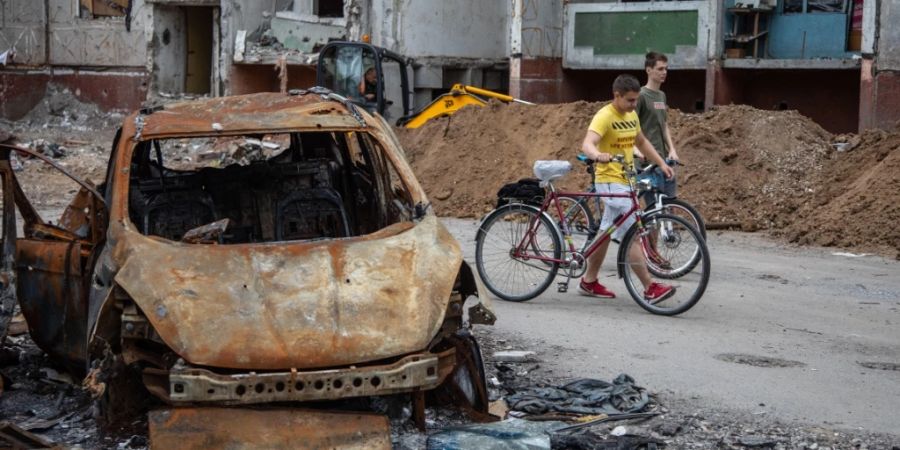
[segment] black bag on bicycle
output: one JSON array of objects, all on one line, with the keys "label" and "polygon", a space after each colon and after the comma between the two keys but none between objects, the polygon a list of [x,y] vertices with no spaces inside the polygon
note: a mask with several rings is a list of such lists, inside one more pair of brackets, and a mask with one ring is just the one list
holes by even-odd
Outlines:
[{"label": "black bag on bicycle", "polygon": [[540,181],[533,178],[523,178],[516,182],[504,185],[497,193],[497,207],[514,202],[519,202],[537,206],[540,206],[543,202],[545,194],[545,190],[540,185]]}]

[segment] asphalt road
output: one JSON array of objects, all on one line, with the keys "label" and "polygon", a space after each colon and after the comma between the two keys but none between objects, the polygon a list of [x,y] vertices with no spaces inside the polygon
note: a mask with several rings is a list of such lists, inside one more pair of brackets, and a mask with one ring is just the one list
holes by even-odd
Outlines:
[{"label": "asphalt road", "polygon": [[[712,260],[712,275],[708,289],[698,305],[681,316],[670,318],[649,314],[630,299],[622,281],[614,276],[611,249],[600,280],[618,294],[618,298],[609,300],[580,296],[572,283],[569,293],[558,294],[553,286],[541,296],[523,304],[493,300],[498,319],[495,328],[498,334],[513,335],[532,346],[557,373],[607,379],[626,372],[651,391],[668,391],[701,404],[767,415],[783,420],[900,435],[900,262],[873,256],[835,255],[839,250],[787,247],[760,234],[711,231],[708,239]],[[474,264],[474,239],[477,223],[471,220],[443,219],[462,245],[466,260]]]}]

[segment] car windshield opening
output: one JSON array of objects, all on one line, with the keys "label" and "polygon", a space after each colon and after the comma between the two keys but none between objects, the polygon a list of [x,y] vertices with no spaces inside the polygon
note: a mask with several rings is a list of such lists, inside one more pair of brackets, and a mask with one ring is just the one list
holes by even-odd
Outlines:
[{"label": "car windshield opening", "polygon": [[194,244],[228,244],[344,238],[368,234],[395,223],[410,220],[413,209],[410,195],[383,151],[379,142],[366,133],[317,131],[290,133],[152,140],[138,143],[131,164],[129,188],[129,217],[141,233]]}]

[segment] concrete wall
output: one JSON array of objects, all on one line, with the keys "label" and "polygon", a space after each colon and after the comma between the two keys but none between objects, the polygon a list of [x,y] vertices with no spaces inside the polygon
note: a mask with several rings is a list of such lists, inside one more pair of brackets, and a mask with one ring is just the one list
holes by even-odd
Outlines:
[{"label": "concrete wall", "polygon": [[15,63],[34,66],[46,63],[46,11],[43,2],[31,0],[8,0],[0,3],[0,52],[10,49],[14,49],[16,53],[15,58]]},{"label": "concrete wall", "polygon": [[131,31],[126,31],[124,17],[107,17],[92,19],[82,19],[78,17],[79,13],[77,2],[72,0],[50,0],[46,10],[42,1],[30,0],[9,0],[0,3],[0,24],[0,51],[12,48],[16,50],[15,63],[33,66],[47,64],[72,66],[137,67],[146,65],[146,26],[150,18],[147,6],[143,0],[135,0],[133,4]]},{"label": "concrete wall", "polygon": [[147,46],[150,24],[150,7],[142,0],[133,0],[131,31],[126,30],[124,17],[80,18],[76,0],[50,0],[46,2],[35,0],[8,0],[0,2],[0,52],[14,47],[16,54],[13,63],[0,71],[0,116],[11,119],[21,118],[43,98],[49,82],[69,88],[80,100],[95,103],[103,109],[128,111],[137,108],[146,96],[148,87],[147,66]]},{"label": "concrete wall", "polygon": [[560,91],[562,84],[562,52],[564,31],[563,22],[563,4],[561,0],[530,1],[526,0],[513,0],[509,37],[510,54],[510,75],[509,92],[515,97],[541,103],[556,102],[560,101]]},{"label": "concrete wall", "polygon": [[881,0],[881,12],[879,20],[879,24],[877,50],[877,70],[881,71],[885,70],[896,71],[900,71],[900,29],[897,25],[900,21],[900,2],[889,0]]},{"label": "concrete wall", "polygon": [[508,36],[509,0],[371,0],[370,14],[372,43],[409,57],[451,57],[475,59],[503,59],[508,57]]},{"label": "concrete wall", "polygon": [[82,66],[107,66],[144,67],[147,61],[146,44],[147,40],[146,29],[151,18],[149,13],[150,7],[142,0],[135,0],[133,4],[131,28],[130,32],[126,30],[124,17],[107,17],[92,19],[79,19],[77,3],[71,0],[50,0],[49,20],[50,52],[50,64],[55,65]]},{"label": "concrete wall", "polygon": [[[876,38],[874,44],[875,55],[866,55],[865,50],[867,30],[864,30],[864,56],[859,87],[861,92],[859,125],[860,129],[877,128],[892,129],[900,125],[900,30],[896,25],[900,20],[900,4],[895,1],[882,0],[874,5],[880,5],[880,9],[867,8],[864,23],[874,23],[877,27],[873,34]],[[869,6],[867,1],[864,5]]]},{"label": "concrete wall", "polygon": [[523,58],[562,58],[564,32],[563,21],[563,5],[561,0],[545,0],[541,1],[519,1],[520,8],[521,24],[521,30],[512,30],[513,37],[519,37],[521,43],[519,48]]}]

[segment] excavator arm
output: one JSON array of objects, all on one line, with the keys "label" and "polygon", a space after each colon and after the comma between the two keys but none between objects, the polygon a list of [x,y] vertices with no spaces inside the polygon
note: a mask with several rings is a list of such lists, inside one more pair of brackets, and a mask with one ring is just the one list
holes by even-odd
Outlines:
[{"label": "excavator arm", "polygon": [[533,105],[533,103],[511,97],[511,96],[471,86],[455,84],[448,93],[442,95],[419,111],[400,120],[398,124],[407,128],[418,128],[432,119],[451,115],[461,108],[470,105],[483,106],[487,104],[486,98],[493,98],[507,103],[512,102]]}]

